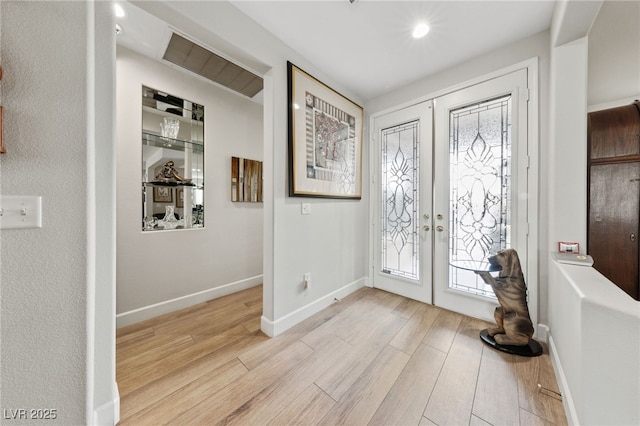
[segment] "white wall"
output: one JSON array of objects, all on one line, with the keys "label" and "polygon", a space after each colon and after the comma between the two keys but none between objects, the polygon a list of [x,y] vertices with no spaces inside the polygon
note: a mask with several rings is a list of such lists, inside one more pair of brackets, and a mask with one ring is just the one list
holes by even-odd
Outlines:
[{"label": "white wall", "polygon": [[[4,138],[8,152],[0,157],[2,195],[41,195],[43,219],[41,229],[5,230],[1,231],[1,374],[1,406],[3,410],[31,409],[55,409],[57,419],[49,424],[92,424],[95,408],[107,404],[113,398],[114,374],[113,298],[109,290],[114,287],[112,231],[108,218],[113,216],[111,197],[114,189],[110,179],[113,155],[111,124],[112,71],[113,25],[107,8],[83,2],[22,2],[4,1],[0,3],[1,55],[4,74],[2,81],[2,104],[4,108]],[[11,422],[15,424],[35,423],[26,411],[27,420]],[[96,168],[94,162],[98,154],[105,155],[100,166]],[[99,125],[90,111],[98,112],[104,126]],[[96,329],[105,333],[93,340]],[[95,15],[102,25],[93,26]],[[99,73],[94,70],[98,63],[103,65]],[[97,284],[107,290],[98,294]],[[107,217],[106,222],[97,222],[98,217]],[[97,50],[102,57],[92,56]]]},{"label": "white wall", "polygon": [[558,379],[563,389],[563,399],[570,424],[595,425],[636,425],[640,423],[640,374],[640,311],[638,303],[592,268],[551,262],[550,277],[554,284],[550,290],[550,306],[552,330],[550,338],[550,346],[559,369]]},{"label": "white wall", "polygon": [[640,2],[634,1],[605,1],[602,6],[588,36],[588,103],[590,107],[604,104],[610,107],[609,103],[622,100],[624,104],[630,103],[635,99],[640,99],[640,61],[638,57],[640,46]]},{"label": "white wall", "polygon": [[[209,83],[175,68],[151,60],[119,45],[117,52],[117,298],[118,326],[123,325],[262,283],[263,229],[263,203],[231,203],[231,157],[235,156],[258,160],[263,160],[263,107],[255,102]],[[141,232],[141,195],[140,190],[141,168],[141,90],[142,84],[203,105],[205,110],[205,193],[204,197],[205,225],[203,229]]]},{"label": "white wall", "polygon": [[[358,201],[303,199],[311,204],[311,215],[301,216],[301,199],[288,197],[287,163],[287,92],[286,61],[289,60],[355,102],[360,103],[346,88],[319,72],[314,65],[260,27],[255,22],[226,2],[197,2],[175,3],[141,2],[137,5],[191,35],[233,57],[251,57],[266,70],[265,93],[264,176],[265,180],[264,283],[263,330],[269,334],[276,334],[331,302],[334,294],[340,295],[366,283],[368,243],[367,221],[368,201],[368,145],[364,142],[363,199]],[[306,293],[301,286],[304,272],[312,272],[313,285]]]}]

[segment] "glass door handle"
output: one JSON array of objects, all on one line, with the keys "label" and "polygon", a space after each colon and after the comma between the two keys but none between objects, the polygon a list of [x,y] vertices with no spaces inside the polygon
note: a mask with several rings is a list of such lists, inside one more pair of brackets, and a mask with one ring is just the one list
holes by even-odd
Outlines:
[{"label": "glass door handle", "polygon": [[431,229],[429,225],[424,225],[423,228],[424,231],[430,231],[430,229]]},{"label": "glass door handle", "polygon": [[438,232],[442,232],[444,231],[444,227],[440,225],[439,224],[436,228],[436,229]]}]

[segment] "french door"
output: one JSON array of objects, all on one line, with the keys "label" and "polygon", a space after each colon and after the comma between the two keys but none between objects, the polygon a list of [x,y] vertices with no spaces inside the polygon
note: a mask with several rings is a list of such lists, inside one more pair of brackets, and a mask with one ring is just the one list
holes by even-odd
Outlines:
[{"label": "french door", "polygon": [[432,196],[431,180],[432,176],[432,108],[431,101],[390,113],[375,119],[375,132],[380,166],[378,191],[374,197],[377,201],[376,216],[373,221],[374,225],[374,249],[377,261],[374,286],[398,294],[427,303],[432,303],[432,268],[433,250],[431,224]]},{"label": "french door", "polygon": [[451,266],[460,260],[483,260],[503,249],[511,247],[518,251],[526,278],[527,240],[527,176],[528,166],[527,143],[527,71],[523,69],[374,119],[374,129],[379,156],[377,215],[374,219],[375,253],[373,286],[471,316],[491,320],[497,301],[493,292],[474,272]]}]

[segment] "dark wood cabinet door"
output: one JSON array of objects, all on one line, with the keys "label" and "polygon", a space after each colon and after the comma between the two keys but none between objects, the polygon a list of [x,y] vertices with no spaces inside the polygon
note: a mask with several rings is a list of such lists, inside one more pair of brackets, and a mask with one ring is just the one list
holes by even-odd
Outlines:
[{"label": "dark wood cabinet door", "polygon": [[631,163],[591,164],[590,171],[589,248],[589,254],[594,258],[594,267],[635,299],[639,299],[639,252],[638,247],[640,212],[640,162],[629,162]]},{"label": "dark wood cabinet door", "polygon": [[640,154],[640,123],[638,107],[634,104],[595,112],[588,114],[588,133],[590,157],[592,161],[598,159],[628,157],[636,156]]}]

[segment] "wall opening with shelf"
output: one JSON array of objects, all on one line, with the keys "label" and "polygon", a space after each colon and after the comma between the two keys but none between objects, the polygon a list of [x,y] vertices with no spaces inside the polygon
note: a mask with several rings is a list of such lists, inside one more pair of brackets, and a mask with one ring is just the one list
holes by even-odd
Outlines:
[{"label": "wall opening with shelf", "polygon": [[204,106],[164,92],[142,85],[142,231],[169,230],[204,227]]},{"label": "wall opening with shelf", "polygon": [[[262,283],[263,247],[263,203],[235,203],[231,201],[231,157],[236,156],[263,161],[263,108],[260,103],[209,83],[186,72],[148,58],[125,47],[117,46],[117,103],[116,108],[117,162],[116,221],[117,267],[116,310],[118,327],[215,297],[224,292],[232,292]],[[205,226],[177,231],[144,231],[143,200],[147,210],[146,217],[164,218],[167,207],[173,207],[178,219],[184,216],[186,205],[191,201],[192,215],[200,214]],[[143,102],[154,102],[152,93],[149,100],[142,101],[142,86],[159,91],[161,96],[170,95],[203,106],[202,119],[196,118],[199,126],[189,129],[188,121],[167,110],[176,107],[169,102],[147,105]],[[176,173],[194,184],[152,183],[168,161],[173,161]],[[160,124],[164,124],[164,117],[181,119],[177,137],[163,136]],[[193,150],[190,171],[182,162],[190,146]],[[193,211],[198,205],[202,205],[202,211]]]}]

